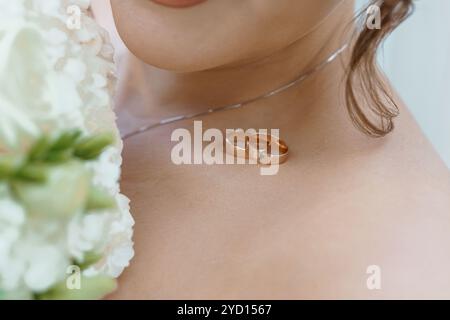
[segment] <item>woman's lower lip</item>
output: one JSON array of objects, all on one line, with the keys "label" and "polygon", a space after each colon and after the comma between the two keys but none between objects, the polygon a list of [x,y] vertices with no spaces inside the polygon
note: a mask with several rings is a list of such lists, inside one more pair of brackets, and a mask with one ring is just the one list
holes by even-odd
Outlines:
[{"label": "woman's lower lip", "polygon": [[179,7],[177,8],[186,7],[190,7],[201,3],[206,1],[208,0],[151,0],[154,2],[163,5],[173,7]]}]

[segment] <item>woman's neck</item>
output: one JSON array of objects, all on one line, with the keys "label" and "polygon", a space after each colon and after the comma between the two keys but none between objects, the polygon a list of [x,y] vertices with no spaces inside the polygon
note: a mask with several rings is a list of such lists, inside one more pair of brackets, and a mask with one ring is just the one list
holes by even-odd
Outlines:
[{"label": "woman's neck", "polygon": [[[212,108],[241,102],[271,91],[291,81],[308,69],[320,63],[349,40],[353,17],[353,1],[343,1],[325,20],[321,22],[310,32],[287,47],[252,61],[244,61],[210,70],[188,73],[179,73],[158,69],[145,64],[131,55],[127,59],[126,67],[122,70],[120,90],[117,103],[120,115],[124,113],[141,121],[137,126],[144,124],[147,118],[150,121],[182,114],[196,113]],[[333,91],[332,96],[338,95],[339,85],[345,71],[337,60],[333,64],[320,72],[320,77],[313,76],[316,80],[307,80],[291,93],[281,93],[263,102],[266,112],[280,113],[283,105],[288,105],[294,99],[305,101],[322,100],[327,98],[318,87],[326,88]],[[235,116],[241,119],[247,116],[252,117],[252,112],[242,112]],[[346,60],[346,54],[341,57]],[[126,125],[128,130],[131,125]]]}]

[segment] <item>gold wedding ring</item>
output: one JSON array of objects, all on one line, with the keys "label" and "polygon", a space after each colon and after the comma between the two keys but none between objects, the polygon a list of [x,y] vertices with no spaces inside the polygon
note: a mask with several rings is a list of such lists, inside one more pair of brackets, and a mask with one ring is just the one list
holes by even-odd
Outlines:
[{"label": "gold wedding ring", "polygon": [[243,158],[252,160],[259,164],[267,165],[274,164],[282,164],[287,160],[289,153],[289,149],[287,145],[284,141],[273,135],[257,133],[256,134],[244,135],[243,132],[240,134],[233,133],[226,136],[226,151],[230,154],[234,155],[235,158]]}]

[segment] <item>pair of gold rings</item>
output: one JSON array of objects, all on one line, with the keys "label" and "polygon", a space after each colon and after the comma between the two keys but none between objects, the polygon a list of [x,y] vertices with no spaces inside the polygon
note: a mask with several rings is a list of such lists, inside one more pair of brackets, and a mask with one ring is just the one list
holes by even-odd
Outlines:
[{"label": "pair of gold rings", "polygon": [[236,158],[243,158],[250,160],[258,164],[268,165],[284,163],[287,159],[289,154],[289,149],[287,145],[284,141],[273,135],[260,133],[256,133],[248,135],[232,133],[226,136],[226,149],[227,153],[231,154]]}]

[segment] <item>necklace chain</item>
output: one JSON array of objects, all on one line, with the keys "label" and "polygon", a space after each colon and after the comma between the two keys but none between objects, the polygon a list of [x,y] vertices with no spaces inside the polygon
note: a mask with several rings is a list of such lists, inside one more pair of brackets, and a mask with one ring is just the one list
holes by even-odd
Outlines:
[{"label": "necklace chain", "polygon": [[214,108],[210,108],[205,111],[196,113],[179,115],[163,119],[156,123],[143,126],[129,133],[123,135],[121,139],[125,140],[134,136],[151,130],[163,126],[180,121],[190,119],[207,115],[218,112],[241,108],[256,101],[271,97],[287,90],[292,87],[301,83],[317,72],[321,70],[338,58],[348,47],[348,44],[346,44],[334,52],[326,59],[314,67],[303,73],[292,81],[276,89],[253,98],[234,104]]}]

